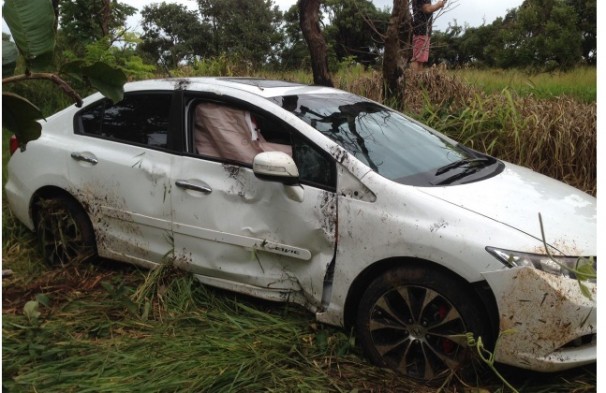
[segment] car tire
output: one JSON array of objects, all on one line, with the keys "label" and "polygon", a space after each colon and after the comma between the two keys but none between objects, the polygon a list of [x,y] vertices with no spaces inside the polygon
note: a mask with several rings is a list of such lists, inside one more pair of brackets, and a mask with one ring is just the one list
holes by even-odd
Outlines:
[{"label": "car tire", "polygon": [[432,383],[440,383],[456,374],[460,379],[467,380],[483,368],[475,350],[468,346],[466,333],[473,333],[475,338],[482,336],[485,343],[490,341],[487,317],[483,315],[477,301],[470,288],[462,279],[442,269],[415,264],[389,270],[375,278],[366,289],[359,304],[356,319],[356,327],[359,343],[372,362],[383,367],[388,367],[410,377]]},{"label": "car tire", "polygon": [[45,261],[52,265],[62,265],[90,260],[97,255],[95,236],[89,217],[83,209],[75,200],[65,197],[54,197],[52,198],[41,198],[36,201],[34,216],[36,231]]}]

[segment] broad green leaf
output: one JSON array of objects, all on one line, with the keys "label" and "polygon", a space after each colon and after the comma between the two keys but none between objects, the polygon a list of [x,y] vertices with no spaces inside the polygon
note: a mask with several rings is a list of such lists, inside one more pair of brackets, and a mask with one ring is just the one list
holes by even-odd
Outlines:
[{"label": "broad green leaf", "polygon": [[581,290],[581,293],[587,298],[591,300],[593,300],[593,295],[591,291],[586,285],[581,282],[583,281],[578,280],[579,285]]},{"label": "broad green leaf", "polygon": [[62,65],[60,72],[69,75],[78,79],[84,79],[88,81],[92,87],[96,89],[115,103],[122,100],[124,91],[123,86],[127,79],[123,71],[117,68],[112,67],[106,63],[102,62],[97,62],[91,65],[87,65],[83,60],[76,60]]},{"label": "broad green leaf", "polygon": [[116,103],[122,100],[124,92],[123,86],[127,79],[126,75],[120,69],[112,67],[105,63],[101,62],[97,62],[90,66],[82,68],[84,76],[88,78],[92,86],[115,103]]},{"label": "broad green leaf", "polygon": [[24,305],[23,312],[24,314],[30,322],[37,320],[41,314],[38,309],[39,309],[39,305],[38,301],[29,301]]},{"label": "broad green leaf", "polygon": [[16,135],[22,148],[28,141],[37,139],[41,134],[41,126],[36,120],[43,118],[43,114],[36,106],[26,99],[13,93],[3,92],[2,97],[2,125]]},{"label": "broad green leaf", "polygon": [[83,70],[86,66],[85,60],[75,60],[62,65],[59,71],[60,74],[68,74],[72,78],[80,82],[85,82],[84,79]]},{"label": "broad green leaf", "polygon": [[18,56],[18,50],[16,46],[13,42],[2,39],[2,77],[12,76],[16,67],[16,64]]},{"label": "broad green leaf", "polygon": [[37,294],[35,297],[36,299],[39,303],[40,304],[46,307],[48,307],[50,302],[50,300],[48,296],[44,294]]},{"label": "broad green leaf", "polygon": [[35,72],[52,72],[56,70],[54,62],[54,52],[48,52],[36,57],[35,59],[31,59],[28,63],[28,67],[30,71]]},{"label": "broad green leaf", "polygon": [[597,273],[595,267],[594,268],[595,263],[593,258],[581,258],[577,261],[576,272],[577,278],[580,280],[586,280],[593,279],[597,278]]},{"label": "broad green leaf", "polygon": [[55,43],[55,15],[51,0],[5,0],[3,7],[3,17],[9,28],[12,36],[19,50],[25,59],[28,67],[35,71],[45,69],[51,64]]}]

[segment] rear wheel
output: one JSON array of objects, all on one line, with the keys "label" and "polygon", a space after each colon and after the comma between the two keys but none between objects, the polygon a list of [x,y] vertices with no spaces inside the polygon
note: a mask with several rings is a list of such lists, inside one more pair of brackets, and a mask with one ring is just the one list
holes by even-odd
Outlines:
[{"label": "rear wheel", "polygon": [[490,341],[487,318],[483,318],[475,298],[466,284],[461,279],[442,270],[415,265],[390,270],[377,277],[367,288],[358,307],[356,326],[360,343],[371,360],[376,364],[389,367],[408,376],[422,380],[439,382],[454,373],[465,379],[479,364],[474,352],[467,344],[466,333],[471,332],[475,337],[482,336],[485,341]]},{"label": "rear wheel", "polygon": [[35,210],[35,220],[36,230],[43,253],[44,259],[51,264],[64,264],[83,261],[90,259],[96,255],[96,243],[93,229],[88,216],[78,203],[72,199],[60,197],[41,198],[36,201]]}]

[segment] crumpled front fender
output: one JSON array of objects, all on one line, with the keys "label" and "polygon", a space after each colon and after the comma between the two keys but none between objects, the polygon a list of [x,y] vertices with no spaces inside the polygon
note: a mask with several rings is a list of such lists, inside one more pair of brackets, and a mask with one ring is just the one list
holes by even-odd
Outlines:
[{"label": "crumpled front fender", "polygon": [[483,273],[495,296],[498,306],[500,322],[500,335],[495,347],[495,361],[519,367],[548,372],[562,370],[594,362],[596,361],[596,283],[584,283],[592,294],[591,299],[582,294],[579,281],[548,273],[529,267],[522,267]]}]

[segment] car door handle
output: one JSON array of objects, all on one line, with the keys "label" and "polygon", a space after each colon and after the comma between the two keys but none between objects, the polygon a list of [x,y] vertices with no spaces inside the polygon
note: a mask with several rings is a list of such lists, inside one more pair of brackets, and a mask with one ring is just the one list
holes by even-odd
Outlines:
[{"label": "car door handle", "polygon": [[183,188],[183,189],[196,191],[208,194],[212,192],[212,188],[204,182],[200,182],[203,184],[193,184],[184,180],[177,180],[175,183],[177,187]]},{"label": "car door handle", "polygon": [[82,161],[95,165],[99,162],[96,158],[85,155],[86,154],[76,152],[72,152],[70,157],[77,161]]}]

